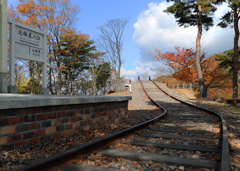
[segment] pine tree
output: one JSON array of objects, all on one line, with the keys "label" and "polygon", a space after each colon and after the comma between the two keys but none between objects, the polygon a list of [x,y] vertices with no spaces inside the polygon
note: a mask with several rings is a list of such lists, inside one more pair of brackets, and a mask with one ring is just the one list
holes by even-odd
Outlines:
[{"label": "pine tree", "polygon": [[105,63],[98,67],[98,70],[100,70],[97,80],[97,87],[101,92],[101,88],[104,88],[104,93],[103,93],[104,95],[106,91],[107,81],[110,78],[111,74],[111,69],[110,64],[109,62],[105,62]]},{"label": "pine tree", "polygon": [[217,8],[212,5],[214,4],[218,4],[225,0],[195,0],[191,1],[187,0],[187,2],[182,2],[179,0],[167,0],[168,2],[170,1],[174,1],[174,4],[163,11],[174,15],[179,26],[183,26],[185,28],[191,26],[196,26],[198,27],[198,31],[196,41],[196,56],[195,60],[197,71],[198,80],[200,89],[200,93],[201,97],[206,97],[206,87],[204,83],[204,80],[202,72],[200,60],[201,50],[201,43],[200,43],[202,35],[202,26],[207,32],[213,25],[213,18],[210,16],[213,15]]},{"label": "pine tree", "polygon": [[[214,54],[217,56],[216,60],[219,61],[219,66],[225,69],[229,69],[229,73],[230,71],[232,74],[234,67],[234,58],[233,60],[234,54],[234,49],[229,49],[231,50],[224,51],[223,54]],[[238,57],[239,55],[238,62],[239,67],[240,65],[240,48],[239,46],[238,53]]]},{"label": "pine tree", "polygon": [[239,66],[238,62],[239,58],[239,49],[238,45],[239,37],[239,28],[238,24],[240,16],[240,1],[238,0],[228,0],[229,4],[229,6],[231,9],[231,11],[226,13],[221,19],[221,22],[217,25],[223,28],[225,28],[229,26],[232,28],[234,27],[235,36],[234,39],[234,47],[233,64],[233,93],[232,97],[234,98],[238,98],[238,72]]},{"label": "pine tree", "polygon": [[85,40],[85,37],[81,38],[81,35],[77,35],[73,35],[70,37],[66,37],[64,41],[65,41],[61,48],[60,53],[63,59],[61,63],[62,67],[66,68],[62,71],[63,76],[65,81],[61,83],[66,84],[66,94],[74,94],[74,83],[79,74],[84,70],[88,69],[89,67],[85,56],[91,52],[96,50],[96,47],[92,44],[94,44],[94,41],[90,40]]}]

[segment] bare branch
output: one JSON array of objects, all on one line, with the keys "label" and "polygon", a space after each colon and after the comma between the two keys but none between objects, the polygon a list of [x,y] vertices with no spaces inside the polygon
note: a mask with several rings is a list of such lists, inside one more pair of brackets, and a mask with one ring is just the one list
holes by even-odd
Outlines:
[{"label": "bare branch", "polygon": [[98,46],[102,52],[106,52],[104,56],[106,60],[110,62],[111,66],[115,73],[117,77],[118,83],[118,91],[120,91],[120,72],[121,66],[123,62],[121,54],[123,50],[123,42],[122,38],[124,30],[126,25],[129,21],[130,17],[125,19],[113,19],[107,20],[107,22],[103,25],[97,28],[100,30],[100,34],[101,33],[96,42]]}]

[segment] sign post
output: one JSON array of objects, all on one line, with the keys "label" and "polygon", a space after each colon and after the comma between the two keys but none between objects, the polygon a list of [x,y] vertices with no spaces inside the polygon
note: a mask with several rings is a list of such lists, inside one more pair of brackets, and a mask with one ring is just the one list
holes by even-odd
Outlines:
[{"label": "sign post", "polygon": [[44,95],[48,95],[49,91],[47,87],[47,61],[46,56],[47,56],[46,52],[47,42],[46,40],[48,33],[42,31],[12,20],[8,20],[8,23],[10,23],[10,55],[9,76],[9,85],[8,92],[11,93],[17,93],[17,88],[15,85],[14,73],[15,63],[15,58],[19,58],[36,61],[44,63],[42,65],[43,68],[42,71],[42,87],[40,90],[40,94]]},{"label": "sign post", "polygon": [[7,62],[8,57],[7,44],[8,44],[7,39],[7,0],[0,0],[0,93],[7,93],[7,75],[8,69],[7,71],[8,61]]},{"label": "sign post", "polygon": [[125,85],[127,91],[127,87],[131,88],[129,90],[131,95],[132,90],[131,87],[131,78],[129,81],[129,84],[125,84]]}]

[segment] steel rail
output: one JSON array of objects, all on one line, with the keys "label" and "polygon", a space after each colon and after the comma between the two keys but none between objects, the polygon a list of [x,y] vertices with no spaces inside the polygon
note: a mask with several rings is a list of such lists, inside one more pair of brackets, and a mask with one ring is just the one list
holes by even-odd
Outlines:
[{"label": "steel rail", "polygon": [[[97,140],[68,151],[65,152],[54,156],[46,160],[30,165],[16,171],[42,171],[51,170],[59,168],[59,165],[64,166],[70,165],[75,160],[81,157],[86,157],[90,154],[98,151],[105,147],[109,146],[114,143],[129,135],[135,131],[145,128],[149,125],[155,122],[165,115],[167,113],[166,109],[161,106],[155,102],[148,96],[162,111],[163,113],[160,115],[154,118],[126,129]],[[144,91],[146,93],[145,88]]]},{"label": "steel rail", "polygon": [[149,96],[144,87],[140,79],[140,77],[138,77],[139,82],[140,82],[143,89],[143,90],[150,100],[161,109],[162,109],[164,114],[160,115],[158,119],[159,119],[167,113],[167,111],[164,107],[157,103]]},{"label": "steel rail", "polygon": [[222,116],[218,113],[214,111],[201,107],[197,106],[185,101],[179,99],[169,94],[166,91],[162,90],[149,76],[149,80],[153,82],[160,90],[172,98],[180,102],[190,106],[204,111],[215,115],[220,118],[221,122],[222,140],[221,160],[220,171],[228,171],[230,170],[229,165],[230,167],[229,158],[229,149],[228,134],[227,129],[226,122],[223,116]]}]

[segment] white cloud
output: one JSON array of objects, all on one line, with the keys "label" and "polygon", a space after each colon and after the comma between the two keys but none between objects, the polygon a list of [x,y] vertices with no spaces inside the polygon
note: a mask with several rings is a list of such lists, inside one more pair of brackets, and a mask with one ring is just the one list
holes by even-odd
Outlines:
[{"label": "white cloud", "polygon": [[[164,66],[148,55],[152,53],[154,52],[152,48],[159,48],[162,52],[171,51],[175,51],[175,46],[187,48],[191,48],[195,49],[195,44],[197,33],[197,27],[190,27],[186,28],[182,27],[179,27],[173,15],[162,12],[173,3],[163,2],[159,3],[149,3],[148,10],[144,11],[140,14],[139,14],[137,22],[133,26],[135,30],[133,37],[135,44],[140,48],[141,60],[135,61],[136,69],[132,71],[127,71],[122,68],[122,74],[125,75],[130,74],[131,76],[144,73],[146,71],[153,76],[159,66]],[[214,15],[214,25],[211,29],[207,31],[203,31],[202,40],[201,39],[202,51],[207,52],[207,56],[211,56],[215,53],[219,53],[229,49],[233,48],[234,29],[229,28],[223,29],[215,25],[221,20],[219,20],[226,12],[230,10],[227,3],[223,3],[221,6],[217,6],[218,8]]]},{"label": "white cloud", "polygon": [[[133,70],[127,70],[123,68],[121,68],[121,76],[125,77],[125,78],[133,80],[137,80],[137,79],[139,75],[141,79],[142,77],[142,76],[145,72],[146,71],[151,77],[152,79],[158,70],[160,66],[161,67],[165,67],[162,64],[157,61],[150,61],[146,62],[146,63],[141,60],[136,60],[135,62],[136,68]],[[156,64],[157,62],[157,66]]]}]

